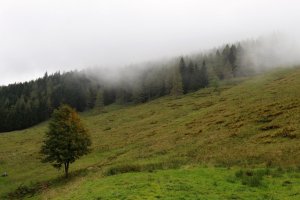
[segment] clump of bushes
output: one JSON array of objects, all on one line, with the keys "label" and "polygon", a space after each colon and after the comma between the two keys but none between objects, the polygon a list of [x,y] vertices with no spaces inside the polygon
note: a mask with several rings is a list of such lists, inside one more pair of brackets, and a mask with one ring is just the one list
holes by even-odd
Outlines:
[{"label": "clump of bushes", "polygon": [[272,121],[272,119],[270,119],[270,118],[266,116],[263,116],[259,119],[255,121],[258,123],[268,123]]},{"label": "clump of bushes", "polygon": [[111,130],[111,127],[107,127],[102,130],[105,131]]},{"label": "clump of bushes", "polygon": [[270,170],[268,169],[250,170],[243,170],[241,169],[235,173],[235,177],[241,181],[243,185],[247,185],[251,187],[258,187],[262,185],[262,181],[264,176],[266,175],[270,175]]},{"label": "clump of bushes", "polygon": [[35,185],[31,184],[30,186],[22,185],[21,185],[14,191],[8,194],[8,198],[11,199],[22,199],[26,197],[27,196],[32,196],[36,193],[38,189]]},{"label": "clump of bushes", "polygon": [[295,130],[293,127],[286,127],[280,130],[275,133],[274,137],[280,137],[292,139],[296,138],[296,134],[292,132]]},{"label": "clump of bushes", "polygon": [[133,172],[141,172],[141,166],[136,164],[134,165],[127,164],[125,165],[115,166],[108,169],[106,173],[106,175],[110,176],[113,175],[124,173]]},{"label": "clump of bushes", "polygon": [[262,131],[265,131],[272,130],[280,128],[280,126],[276,125],[268,125],[260,127],[261,132]]},{"label": "clump of bushes", "polygon": [[184,162],[180,160],[173,160],[169,161],[155,163],[139,164],[127,164],[110,167],[106,172],[105,175],[110,176],[124,173],[137,172],[152,172],[156,170],[169,169],[174,169],[179,168],[182,164],[183,166]]}]

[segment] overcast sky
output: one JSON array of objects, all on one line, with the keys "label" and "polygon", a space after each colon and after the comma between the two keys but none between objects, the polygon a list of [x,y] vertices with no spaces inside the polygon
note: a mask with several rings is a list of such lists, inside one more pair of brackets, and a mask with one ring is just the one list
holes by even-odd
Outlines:
[{"label": "overcast sky", "polygon": [[255,38],[261,35],[277,32],[299,33],[300,15],[300,1],[296,0],[191,0],[51,0],[0,0],[0,85],[28,80],[41,76],[47,71],[51,73],[60,70],[62,71],[96,66],[115,67],[146,61],[192,53],[242,39]]}]

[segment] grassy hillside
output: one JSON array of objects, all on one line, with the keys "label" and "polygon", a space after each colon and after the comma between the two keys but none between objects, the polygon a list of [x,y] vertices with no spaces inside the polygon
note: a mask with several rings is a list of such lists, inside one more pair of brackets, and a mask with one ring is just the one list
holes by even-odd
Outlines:
[{"label": "grassy hillside", "polygon": [[[20,191],[38,189],[37,194],[31,198],[81,199],[89,194],[89,199],[121,199],[127,197],[134,199],[141,197],[152,199],[165,198],[171,195],[195,199],[194,193],[200,198],[215,199],[225,198],[232,199],[237,195],[236,199],[249,197],[254,194],[263,199],[277,197],[280,192],[282,199],[299,198],[299,194],[292,189],[300,185],[299,175],[297,171],[283,171],[280,176],[265,173],[260,187],[254,189],[243,182],[242,178],[235,174],[240,168],[251,167],[273,167],[294,168],[300,165],[300,69],[279,70],[246,80],[234,80],[222,83],[219,89],[211,88],[204,89],[194,93],[178,97],[164,97],[148,103],[135,106],[109,106],[102,113],[92,112],[82,114],[83,119],[92,134],[93,152],[71,165],[72,178],[68,181],[61,179],[62,174],[47,164],[40,163],[38,154],[47,125],[47,122],[26,130],[0,134],[0,173],[7,171],[9,176],[4,178],[0,176],[0,192],[2,196],[14,190],[19,186]],[[230,170],[224,167],[236,166]],[[124,172],[142,172],[127,174]]]}]

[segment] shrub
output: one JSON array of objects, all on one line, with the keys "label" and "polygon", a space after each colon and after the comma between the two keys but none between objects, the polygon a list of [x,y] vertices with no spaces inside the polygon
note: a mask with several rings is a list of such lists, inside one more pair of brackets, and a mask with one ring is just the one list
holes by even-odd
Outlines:
[{"label": "shrub", "polygon": [[280,137],[292,139],[296,138],[296,134],[292,132],[296,129],[294,129],[290,127],[286,127],[280,130],[275,133],[274,137]]},{"label": "shrub", "polygon": [[240,170],[235,173],[236,178],[240,179],[243,185],[247,185],[253,187],[257,187],[261,186],[263,178],[266,175],[270,175],[270,170],[268,169],[260,169],[258,170]]},{"label": "shrub", "polygon": [[108,169],[106,173],[106,175],[110,176],[113,175],[124,173],[135,172],[141,172],[141,166],[139,165],[133,165],[127,164],[125,165],[115,166]]},{"label": "shrub", "polygon": [[186,162],[179,160],[172,160],[168,161],[155,163],[141,164],[129,164],[114,166],[110,168],[106,171],[105,175],[110,176],[124,173],[137,172],[152,172],[156,170],[167,169],[173,169],[178,168]]},{"label": "shrub", "polygon": [[36,193],[38,189],[34,186],[33,185],[29,186],[23,185],[21,184],[16,190],[8,194],[9,199],[22,199],[26,197],[27,196],[32,196]]}]

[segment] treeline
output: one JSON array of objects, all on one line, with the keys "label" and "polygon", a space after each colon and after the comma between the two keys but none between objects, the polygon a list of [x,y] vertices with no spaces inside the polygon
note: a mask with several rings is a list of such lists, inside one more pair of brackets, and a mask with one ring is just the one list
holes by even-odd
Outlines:
[{"label": "treeline", "polygon": [[49,118],[54,109],[63,103],[68,104],[81,112],[90,109],[107,105],[114,103],[122,104],[135,103],[143,103],[156,98],[167,95],[179,95],[188,93],[206,87],[211,79],[222,79],[244,75],[243,67],[240,61],[242,59],[243,49],[240,45],[225,45],[227,46],[207,54],[188,57],[183,57],[163,64],[157,63],[155,67],[146,67],[139,71],[134,77],[130,75],[136,68],[129,68],[123,73],[120,72],[118,80],[107,82],[100,78],[107,75],[104,74],[88,73],[75,71],[64,73],[56,73],[51,75],[45,74],[44,77],[30,82],[11,84],[7,86],[0,87],[0,132],[23,129],[44,121]]}]

